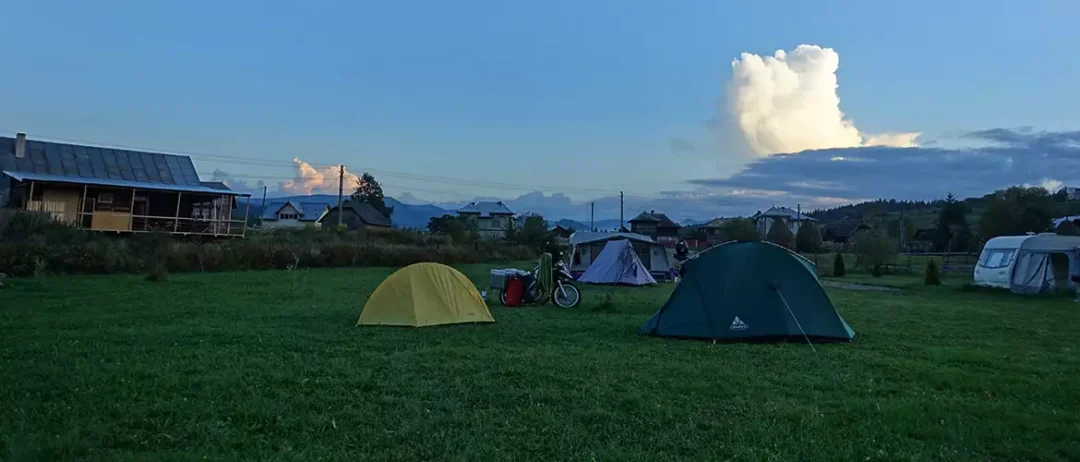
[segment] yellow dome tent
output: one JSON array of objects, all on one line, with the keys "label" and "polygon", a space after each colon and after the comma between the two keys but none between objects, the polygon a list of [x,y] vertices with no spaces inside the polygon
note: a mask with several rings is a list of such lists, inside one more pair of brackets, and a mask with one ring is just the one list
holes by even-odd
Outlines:
[{"label": "yellow dome tent", "polygon": [[471,281],[461,273],[448,266],[435,263],[417,263],[398,270],[382,282],[375,290],[366,303],[356,325],[424,326],[459,323],[495,322],[484,301]]}]

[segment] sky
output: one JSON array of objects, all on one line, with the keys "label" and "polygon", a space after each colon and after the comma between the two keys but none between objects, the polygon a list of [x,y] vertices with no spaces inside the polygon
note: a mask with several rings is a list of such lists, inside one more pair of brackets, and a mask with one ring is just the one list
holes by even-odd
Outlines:
[{"label": "sky", "polygon": [[617,191],[627,192],[627,209],[662,209],[682,218],[745,215],[772,205],[824,207],[875,197],[926,199],[947,194],[980,195],[1011,184],[1080,184],[1070,160],[1080,157],[1073,135],[1080,127],[1080,60],[1073,59],[1073,44],[1080,43],[1080,3],[1067,1],[749,2],[620,0],[520,2],[491,1],[309,2],[246,1],[104,2],[2,2],[1,11],[0,133],[189,154],[205,179],[219,178],[240,189],[266,184],[273,193],[337,192],[333,165],[344,164],[351,175],[371,170],[389,194],[413,202],[458,203],[479,197],[507,199],[528,208],[574,218],[586,217],[590,200],[608,218],[617,212]]}]

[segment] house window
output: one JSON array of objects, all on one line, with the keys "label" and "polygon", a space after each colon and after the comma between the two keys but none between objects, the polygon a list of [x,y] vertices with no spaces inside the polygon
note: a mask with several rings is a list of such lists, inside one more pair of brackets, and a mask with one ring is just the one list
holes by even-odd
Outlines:
[{"label": "house window", "polygon": [[298,219],[298,214],[292,213],[283,213],[279,214],[279,219],[284,220],[294,220]]}]

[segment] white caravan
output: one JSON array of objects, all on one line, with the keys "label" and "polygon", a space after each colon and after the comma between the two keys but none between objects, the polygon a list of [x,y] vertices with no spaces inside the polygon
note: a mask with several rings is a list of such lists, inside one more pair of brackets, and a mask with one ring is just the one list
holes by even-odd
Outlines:
[{"label": "white caravan", "polygon": [[[1044,233],[1021,236],[1003,236],[990,239],[985,245],[974,271],[974,284],[990,287],[1006,288],[1016,293],[1040,293],[1054,291],[1059,283],[1055,280],[1054,269],[1051,259],[1051,254],[1063,254],[1068,257],[1069,275],[1077,275],[1080,270],[1080,236],[1064,236],[1051,233]],[[1071,281],[1066,281],[1070,288],[1076,285]]]}]

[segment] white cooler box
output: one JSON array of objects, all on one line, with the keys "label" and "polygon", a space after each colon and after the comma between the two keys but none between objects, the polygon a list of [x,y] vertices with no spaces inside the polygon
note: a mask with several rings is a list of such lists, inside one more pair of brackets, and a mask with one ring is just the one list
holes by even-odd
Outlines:
[{"label": "white cooler box", "polygon": [[528,273],[519,269],[509,268],[503,269],[494,269],[490,271],[489,288],[491,289],[500,290],[504,290],[508,281],[514,276],[525,277]]}]

